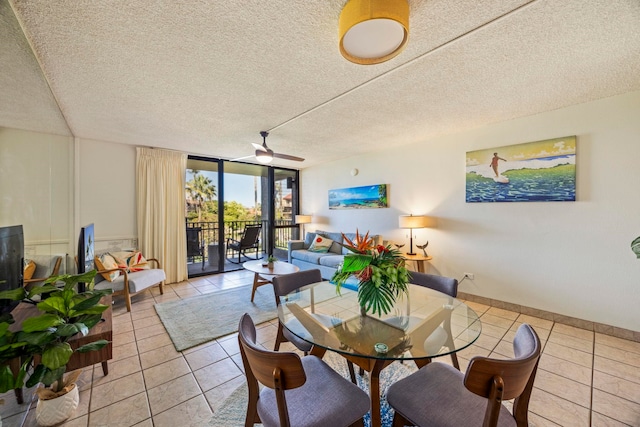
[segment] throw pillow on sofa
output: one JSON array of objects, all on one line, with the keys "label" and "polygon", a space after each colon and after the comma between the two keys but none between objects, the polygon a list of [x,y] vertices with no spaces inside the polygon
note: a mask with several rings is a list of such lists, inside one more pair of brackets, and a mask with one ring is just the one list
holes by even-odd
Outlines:
[{"label": "throw pillow on sofa", "polygon": [[147,261],[142,254],[138,251],[130,251],[128,252],[123,251],[119,252],[112,252],[111,255],[115,258],[118,263],[127,268],[127,271],[131,273],[147,269],[150,269],[149,265]]},{"label": "throw pillow on sofa", "polygon": [[24,263],[23,278],[25,280],[27,280],[32,279],[36,269],[36,263],[32,260],[28,259],[24,259]]},{"label": "throw pillow on sofa", "polygon": [[323,253],[327,253],[334,241],[328,238],[327,238],[320,235],[316,235],[313,241],[308,250],[311,252]]},{"label": "throw pillow on sofa", "polygon": [[305,249],[309,249],[309,248],[315,239],[316,235],[316,233],[312,232],[307,232],[304,241],[304,247]]},{"label": "throw pillow on sofa", "polygon": [[[99,256],[95,256],[94,260],[96,265],[97,270],[108,270],[120,267],[116,259],[110,253],[106,253]],[[115,271],[100,274],[108,281],[112,282],[120,276],[120,271]]]}]

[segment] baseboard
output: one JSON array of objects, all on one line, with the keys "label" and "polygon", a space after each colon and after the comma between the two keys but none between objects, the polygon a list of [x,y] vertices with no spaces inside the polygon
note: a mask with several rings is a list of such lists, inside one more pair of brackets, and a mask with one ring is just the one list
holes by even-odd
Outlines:
[{"label": "baseboard", "polygon": [[458,292],[457,297],[461,299],[516,312],[580,328],[636,342],[640,342],[640,332],[617,327],[600,323],[572,317],[534,308],[470,294],[465,292]]}]

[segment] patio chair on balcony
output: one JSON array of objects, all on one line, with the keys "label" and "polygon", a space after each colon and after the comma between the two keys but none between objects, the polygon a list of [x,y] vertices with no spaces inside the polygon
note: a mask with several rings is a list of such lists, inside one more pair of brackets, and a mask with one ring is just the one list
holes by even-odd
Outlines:
[{"label": "patio chair on balcony", "polygon": [[[249,225],[245,226],[242,236],[239,240],[228,238],[227,241],[227,250],[231,250],[232,254],[232,258],[226,257],[231,262],[239,264],[242,262],[242,256],[247,258],[256,260],[262,258],[259,254],[259,240],[262,226],[259,224],[257,225]],[[246,253],[246,251],[255,250],[255,258],[249,257]],[[234,252],[238,253],[236,262]]]},{"label": "patio chair on balcony", "polygon": [[202,263],[202,270],[204,270],[204,243],[202,242],[201,235],[202,227],[194,227],[186,229],[187,251],[187,258],[191,258],[193,262],[193,259],[198,256],[201,257]]}]

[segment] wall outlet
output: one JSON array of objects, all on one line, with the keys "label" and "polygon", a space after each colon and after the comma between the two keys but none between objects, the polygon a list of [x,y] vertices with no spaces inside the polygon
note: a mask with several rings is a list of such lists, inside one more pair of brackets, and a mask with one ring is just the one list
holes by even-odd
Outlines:
[{"label": "wall outlet", "polygon": [[469,280],[474,280],[474,274],[472,273],[466,273],[465,271],[464,276],[464,278],[471,279]]}]

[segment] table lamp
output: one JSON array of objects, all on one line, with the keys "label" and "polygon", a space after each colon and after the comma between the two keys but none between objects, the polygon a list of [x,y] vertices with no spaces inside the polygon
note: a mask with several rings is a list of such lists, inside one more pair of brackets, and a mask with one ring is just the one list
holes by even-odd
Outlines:
[{"label": "table lamp", "polygon": [[430,217],[422,215],[403,215],[399,217],[399,227],[405,229],[410,229],[410,250],[406,255],[417,255],[413,250],[413,229],[424,228],[431,226],[432,221]]},{"label": "table lamp", "polygon": [[302,235],[302,239],[306,238],[305,237],[304,224],[311,223],[312,221],[312,215],[295,215],[295,223],[301,225]]}]

